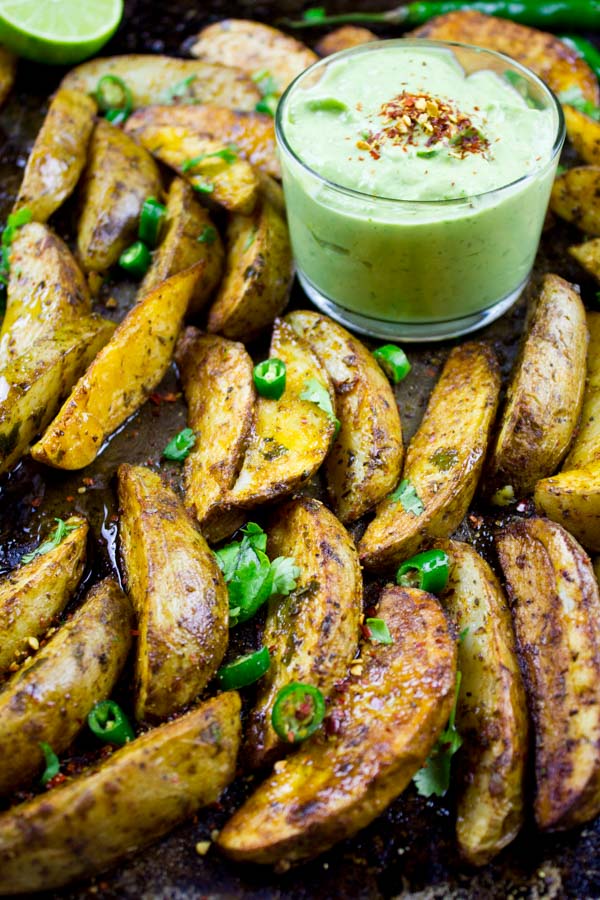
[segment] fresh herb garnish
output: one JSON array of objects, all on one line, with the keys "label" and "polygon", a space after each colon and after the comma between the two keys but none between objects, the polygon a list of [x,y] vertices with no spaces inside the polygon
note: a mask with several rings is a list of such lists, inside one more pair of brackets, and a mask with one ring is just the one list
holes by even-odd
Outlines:
[{"label": "fresh herb garnish", "polygon": [[304,389],[300,395],[300,399],[315,403],[335,424],[334,437],[336,437],[340,428],[340,423],[335,414],[329,393],[325,387],[320,382],[313,378],[305,382]]},{"label": "fresh herb garnish", "polygon": [[600,107],[596,106],[593,102],[585,98],[578,87],[572,87],[559,93],[558,98],[562,104],[569,105],[578,111],[583,113],[596,121],[600,121]]},{"label": "fresh herb garnish", "polygon": [[39,745],[44,755],[45,761],[45,769],[40,779],[41,786],[45,786],[59,773],[60,767],[59,759],[47,742],[39,742]]},{"label": "fresh herb garnish", "polygon": [[462,643],[469,632],[470,630],[469,626],[467,626],[459,633],[458,638],[458,643]]},{"label": "fresh herb garnish", "polygon": [[400,502],[405,512],[410,513],[415,516],[419,516],[424,510],[424,506],[417,494],[416,490],[409,480],[404,479],[392,493],[388,495],[388,499],[393,502]]},{"label": "fresh herb garnish", "polygon": [[214,185],[205,181],[200,180],[192,182],[192,186],[194,190],[200,193],[212,193],[214,190]]},{"label": "fresh herb garnish", "polygon": [[438,468],[442,471],[448,471],[456,465],[458,461],[458,451],[453,448],[440,448],[434,452],[430,458],[430,461]]},{"label": "fresh herb garnish", "polygon": [[269,95],[275,95],[279,93],[279,88],[270,71],[266,69],[264,69],[252,74],[252,80],[257,86],[263,97]]},{"label": "fresh herb garnish", "polygon": [[379,618],[366,618],[365,624],[369,632],[369,639],[371,642],[384,644],[386,645],[393,644],[394,642],[386,622]]},{"label": "fresh herb garnish", "polygon": [[196,240],[201,243],[211,244],[215,241],[217,237],[217,233],[216,229],[212,226],[206,226]]},{"label": "fresh herb garnish", "polygon": [[23,207],[16,212],[9,215],[7,221],[5,228],[3,229],[0,250],[0,289],[4,287],[8,284],[10,265],[9,259],[10,255],[10,247],[18,229],[32,220],[32,211],[26,207]]},{"label": "fresh herb garnish", "polygon": [[242,250],[244,252],[250,248],[254,242],[257,234],[257,228],[255,225],[248,234],[243,246]]},{"label": "fresh herb garnish", "polygon": [[53,520],[57,523],[57,527],[49,538],[34,550],[24,555],[21,559],[21,564],[27,564],[39,555],[44,555],[60,545],[66,536],[78,528],[80,524],[68,524],[63,520],[58,517]]},{"label": "fresh herb garnish", "polygon": [[196,436],[194,432],[191,428],[185,428],[172,438],[168,443],[163,451],[163,457],[170,460],[177,461],[181,461],[185,460],[193,448],[196,442]]},{"label": "fresh herb garnish", "polygon": [[302,17],[303,21],[307,21],[317,22],[326,17],[326,11],[325,7],[315,7],[307,10],[303,12]]},{"label": "fresh herb garnish", "polygon": [[202,154],[184,161],[181,168],[183,173],[187,173],[196,167],[202,162],[208,159],[216,158],[224,161],[228,164],[233,164],[237,159],[237,147],[233,143],[221,149]]},{"label": "fresh herb garnish", "polygon": [[424,767],[412,777],[418,792],[421,796],[428,797],[433,795],[444,796],[449,788],[451,764],[452,758],[462,745],[463,741],[455,726],[456,713],[461,681],[461,672],[457,671],[455,697],[453,708],[446,728],[440,735]]},{"label": "fresh herb garnish", "polygon": [[420,150],[416,151],[416,157],[427,159],[435,157],[439,152],[439,150],[431,148],[432,149]]},{"label": "fresh herb garnish", "polygon": [[197,78],[197,74],[193,74],[181,80],[163,93],[164,102],[169,104],[190,94],[189,88]]},{"label": "fresh herb garnish", "polygon": [[276,94],[267,94],[258,101],[255,106],[255,111],[274,117],[275,115],[279,100],[279,96]]},{"label": "fresh herb garnish", "polygon": [[315,98],[307,101],[306,104],[307,108],[312,111],[337,112],[345,112],[348,108],[346,104],[337,98],[331,97],[325,97],[321,98]]}]

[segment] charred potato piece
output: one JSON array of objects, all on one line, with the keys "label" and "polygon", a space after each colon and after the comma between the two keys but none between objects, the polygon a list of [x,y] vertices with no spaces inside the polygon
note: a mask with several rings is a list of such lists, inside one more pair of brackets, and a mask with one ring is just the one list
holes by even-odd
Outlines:
[{"label": "charred potato piece", "polygon": [[95,126],[89,146],[88,162],[83,175],[80,191],[81,210],[77,228],[77,246],[79,259],[85,270],[103,271],[117,263],[121,253],[136,237],[141,209],[146,197],[159,196],[161,192],[161,182],[157,165],[145,149],[137,144],[119,128],[102,119]]},{"label": "charred potato piece", "polygon": [[600,166],[600,123],[584,113],[566,104],[563,108],[569,138],[578,154],[585,163]]},{"label": "charred potato piece", "polygon": [[130,310],[109,341],[79,380],[56,417],[41,439],[32,449],[32,456],[38,461],[63,469],[79,469],[91,463],[101,450],[104,440],[138,408],[161,380],[168,367],[187,307],[203,268],[200,263],[168,279],[144,297]]},{"label": "charred potato piece", "polygon": [[579,545],[562,527],[548,520],[535,517],[514,523],[497,536],[496,543],[512,609],[518,646],[536,738],[536,791],[534,810],[538,826],[545,830],[562,830],[582,823],[596,816],[600,810],[600,600],[591,562]]},{"label": "charred potato piece", "polygon": [[484,865],[515,838],[523,822],[523,783],[528,744],[528,723],[525,693],[517,658],[511,618],[507,603],[496,577],[487,563],[467,544],[454,541],[442,541],[435,544],[449,554],[451,566],[448,584],[440,599],[461,636],[458,648],[458,666],[462,676],[456,720],[457,729],[464,741],[459,758],[460,782],[457,815],[457,841],[463,857],[472,865]]},{"label": "charred potato piece", "polygon": [[184,716],[150,731],[124,746],[103,762],[52,790],[0,814],[0,894],[29,893],[63,885],[103,871],[157,839],[204,806],[216,802],[226,786],[233,780],[240,737],[240,703],[238,693],[226,693],[213,698]]},{"label": "charred potato piece", "polygon": [[13,87],[16,75],[17,57],[6,48],[0,45],[0,106],[2,106]]},{"label": "charred potato piece", "polygon": [[344,25],[326,34],[317,44],[315,48],[320,57],[324,57],[340,51],[378,40],[378,37],[373,32],[366,28],[352,25]]},{"label": "charred potato piece", "polygon": [[576,167],[569,169],[556,178],[553,186],[550,203],[551,210],[566,221],[577,226],[586,233],[593,236],[600,236],[600,165]]},{"label": "charred potato piece", "polygon": [[554,476],[540,480],[535,487],[534,498],[537,510],[564,527],[588,550],[596,552],[600,551],[600,458],[586,466],[563,471]]},{"label": "charred potato piece", "polygon": [[95,101],[89,96],[78,91],[59,89],[52,100],[45,119],[30,153],[14,208],[29,207],[35,221],[45,222],[73,192],[86,162],[87,148],[93,126],[97,107]]},{"label": "charred potato piece", "polygon": [[166,718],[195,700],[216,672],[227,649],[229,607],[227,590],[214,555],[193,524],[175,493],[162,482],[158,474],[144,467],[122,464],[118,469],[120,514],[120,547],[127,588],[137,615],[139,636],[136,653],[136,692],[135,713],[138,720]]},{"label": "charred potato piece", "polygon": [[563,470],[568,470],[584,467],[600,459],[600,313],[586,312],[586,319],[590,339],[588,347],[586,367],[587,371],[581,415],[577,432],[563,464]]},{"label": "charred potato piece", "polygon": [[507,489],[516,497],[532,492],[538,480],[554,472],[566,454],[579,418],[583,399],[588,338],[584,307],[578,294],[570,284],[557,275],[545,275],[541,292],[536,301],[512,376],[495,444],[490,456],[487,473],[489,491]]},{"label": "charred potato piece", "polygon": [[58,755],[65,750],[84,724],[88,713],[96,703],[108,697],[124,665],[131,643],[132,615],[129,600],[112,579],[106,579],[91,590],[83,604],[69,621],[61,626],[42,649],[8,680],[0,694],[0,755],[3,761],[0,771],[0,795],[7,794],[26,782],[43,769],[44,757],[39,742],[47,742]]},{"label": "charred potato piece", "polygon": [[2,578],[0,582],[0,675],[16,667],[20,652],[30,649],[28,639],[32,637],[36,639],[44,634],[56,616],[60,614],[73,594],[81,578],[85,564],[88,524],[86,520],[78,516],[71,516],[64,524],[73,528],[60,543],[48,552],[33,559]]},{"label": "charred potato piece", "polygon": [[307,683],[319,688],[326,698],[330,697],[336,683],[342,681],[356,652],[362,604],[362,576],[355,545],[348,534],[331,512],[319,500],[300,498],[285,505],[277,511],[269,529],[268,554],[270,558],[292,557],[300,572],[296,588],[288,597],[270,603],[262,640],[271,652],[271,666],[259,683],[257,701],[250,715],[247,730],[247,746],[244,758],[250,767],[261,767],[282,756],[289,748],[279,738],[271,725],[271,711],[279,690],[292,682]]},{"label": "charred potato piece", "polygon": [[411,509],[405,510],[400,499],[393,493],[381,502],[359,545],[360,561],[368,568],[389,568],[414,554],[427,540],[450,535],[461,521],[472,499],[481,471],[498,402],[500,380],[497,359],[487,344],[472,342],[452,349],[431,396],[421,425],[409,445],[402,477],[415,492],[422,509],[420,513]]},{"label": "charred potato piece", "polygon": [[402,428],[395,397],[387,379],[372,355],[362,343],[342,327],[327,317],[310,311],[297,311],[288,315],[285,320],[308,342],[327,370],[335,389],[337,414],[341,427],[329,453],[325,465],[328,488],[335,512],[343,523],[354,521],[386,496],[398,484],[403,458]]},{"label": "charred potato piece", "polygon": [[586,241],[579,245],[575,245],[568,248],[569,254],[600,284],[600,237]]},{"label": "charred potato piece", "polygon": [[367,644],[362,651],[363,674],[351,680],[345,701],[335,701],[329,714],[341,722],[340,732],[328,737],[321,731],[305,742],[301,749],[278,764],[275,771],[239,809],[221,831],[217,843],[221,850],[236,861],[286,864],[313,857],[368,825],[406,788],[415,772],[424,764],[452,709],[456,670],[456,649],[440,606],[432,596],[417,590],[389,586],[384,590],[377,615],[386,621],[394,644]]}]

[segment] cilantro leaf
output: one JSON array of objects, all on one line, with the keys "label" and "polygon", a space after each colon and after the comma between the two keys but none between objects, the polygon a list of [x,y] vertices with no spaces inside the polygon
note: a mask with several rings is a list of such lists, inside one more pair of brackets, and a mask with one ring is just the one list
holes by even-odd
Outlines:
[{"label": "cilantro leaf", "polygon": [[367,618],[365,623],[369,632],[369,640],[374,643],[379,643],[387,645],[395,643],[394,642],[386,622],[379,618]]},{"label": "cilantro leaf", "polygon": [[254,73],[252,76],[252,80],[257,86],[263,97],[268,95],[279,94],[279,87],[272,74],[267,68]]},{"label": "cilantro leaf", "polygon": [[184,160],[181,167],[182,172],[186,173],[197,167],[201,163],[206,160],[215,158],[220,159],[230,165],[237,160],[237,146],[230,144],[225,147],[215,151],[202,154],[195,157]]},{"label": "cilantro leaf", "polygon": [[558,94],[558,98],[562,104],[570,105],[578,111],[583,113],[596,121],[600,121],[600,107],[596,106],[592,101],[586,99],[579,88],[574,86]]},{"label": "cilantro leaf", "polygon": [[213,244],[217,237],[217,233],[216,229],[212,226],[205,226],[203,230],[197,239],[199,243]]},{"label": "cilantro leaf", "polygon": [[271,562],[273,574],[273,594],[285,596],[295,589],[297,585],[297,580],[300,575],[301,570],[294,564],[294,560],[289,557],[278,557]]},{"label": "cilantro leaf", "polygon": [[315,403],[322,411],[326,413],[335,425],[334,440],[340,429],[341,424],[335,415],[330,395],[326,388],[320,382],[313,378],[305,382],[304,389],[300,395],[300,399]]},{"label": "cilantro leaf", "polygon": [[455,720],[462,676],[458,670],[456,679],[455,696],[454,703],[446,729],[440,735],[424,767],[412,777],[419,794],[424,797],[445,795],[450,785],[450,775],[452,758],[462,745],[463,741],[456,728]]},{"label": "cilantro leaf", "polygon": [[52,550],[60,544],[66,536],[78,528],[79,524],[68,524],[63,520],[59,518],[54,519],[57,524],[56,528],[49,538],[34,550],[24,555],[21,559],[21,564],[27,564],[39,555],[44,555]]},{"label": "cilantro leaf", "polygon": [[193,74],[179,81],[170,88],[164,91],[162,97],[163,101],[167,104],[173,103],[177,100],[187,96],[191,96],[190,87],[197,78],[197,74]]},{"label": "cilantro leaf", "polygon": [[400,502],[403,510],[415,516],[419,516],[424,510],[424,506],[417,494],[416,490],[408,479],[404,479],[392,493],[388,495],[388,499],[393,502]]}]

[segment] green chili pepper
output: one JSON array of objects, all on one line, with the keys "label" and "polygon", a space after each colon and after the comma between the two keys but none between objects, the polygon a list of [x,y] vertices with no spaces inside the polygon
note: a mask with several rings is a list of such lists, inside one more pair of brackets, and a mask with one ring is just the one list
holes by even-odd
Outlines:
[{"label": "green chili pepper", "polygon": [[[560,39],[584,59],[587,64],[592,68],[597,78],[600,80],[600,50],[592,43],[581,36],[569,34],[570,35],[559,35]],[[598,15],[599,15],[597,27],[600,25],[600,9]]]},{"label": "green chili pepper", "polygon": [[270,667],[270,656],[269,649],[265,646],[258,651],[238,658],[233,662],[220,668],[217,673],[221,687],[225,690],[236,690],[252,684],[264,675]]},{"label": "green chili pepper", "polygon": [[277,735],[284,741],[288,743],[297,743],[306,739],[318,729],[325,717],[325,700],[320,690],[311,685],[293,682],[280,690],[275,700],[272,711],[271,719],[273,727]]},{"label": "green chili pepper", "polygon": [[123,80],[119,77],[108,73],[98,81],[94,95],[100,111],[106,113],[106,118],[114,124],[119,124],[127,119],[133,110],[133,99],[131,91]]},{"label": "green chili pepper", "polygon": [[254,384],[259,394],[264,397],[277,400],[283,395],[286,384],[286,367],[284,362],[276,358],[270,358],[258,364],[254,367],[253,374]]},{"label": "green chili pepper", "polygon": [[140,217],[138,232],[138,237],[148,246],[154,248],[158,242],[162,225],[166,214],[166,207],[154,197],[148,197],[144,202]]},{"label": "green chili pepper", "polygon": [[46,786],[59,772],[60,766],[58,758],[48,743],[43,742],[39,742],[39,745],[44,755],[46,764],[45,769],[40,779],[41,786]]},{"label": "green chili pepper", "polygon": [[409,373],[411,369],[411,365],[404,351],[399,347],[393,344],[389,344],[381,347],[374,351],[373,355],[390,380],[396,383],[401,382]]},{"label": "green chili pepper", "polygon": [[402,564],[397,571],[396,578],[397,584],[407,587],[416,587],[428,592],[435,594],[442,592],[446,586],[449,574],[449,557],[443,550],[433,549],[417,554]]},{"label": "green chili pepper", "polygon": [[139,280],[145,275],[151,263],[151,255],[147,246],[141,241],[137,241],[126,249],[121,255],[119,259],[119,265],[129,274],[134,278]]},{"label": "green chili pepper", "polygon": [[274,118],[279,99],[279,97],[275,94],[267,94],[256,103],[255,110],[258,112],[266,114]]},{"label": "green chili pepper", "polygon": [[348,107],[343,101],[333,97],[325,97],[323,98],[317,98],[307,101],[306,104],[307,108],[312,111],[336,112],[345,112]]},{"label": "green chili pepper", "polygon": [[196,439],[194,432],[191,428],[185,428],[176,435],[169,441],[164,450],[162,456],[170,460],[179,461],[185,460],[195,445]]},{"label": "green chili pepper", "polygon": [[93,734],[102,741],[120,746],[135,738],[135,734],[131,725],[126,716],[118,704],[110,699],[96,703],[88,715],[88,725]]}]

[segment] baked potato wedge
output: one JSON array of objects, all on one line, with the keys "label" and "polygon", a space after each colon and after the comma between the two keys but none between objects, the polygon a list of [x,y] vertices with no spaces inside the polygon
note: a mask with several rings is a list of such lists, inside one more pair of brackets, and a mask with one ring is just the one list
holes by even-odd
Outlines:
[{"label": "baked potato wedge", "polygon": [[582,410],[577,431],[563,464],[563,470],[578,469],[586,466],[600,459],[600,313],[586,312],[586,321],[589,337],[586,365],[586,381],[584,391]]},{"label": "baked potato wedge", "polygon": [[2,386],[2,399],[0,403],[0,472],[8,471],[28,450],[31,441],[44,430],[59,408],[62,401],[96,355],[109,340],[115,328],[114,323],[93,315],[79,319],[60,327],[52,337],[40,339],[27,351],[0,370],[0,382]]},{"label": "baked potato wedge", "polygon": [[287,304],[293,276],[293,261],[286,219],[263,192],[252,216],[232,215],[227,229],[225,275],[208,314],[207,331],[220,334],[233,340],[250,341],[271,325]]},{"label": "baked potato wedge", "polygon": [[230,692],[215,697],[183,716],[148,732],[118,750],[103,762],[45,793],[0,814],[0,894],[29,893],[56,887],[101,872],[160,837],[204,806],[216,802],[226,786],[233,780],[240,737],[240,702],[238,694]]},{"label": "baked potato wedge", "polygon": [[585,310],[579,295],[572,285],[556,275],[549,274],[544,277],[541,291],[530,311],[530,319],[511,378],[496,440],[487,464],[487,488],[490,493],[507,488],[515,498],[532,492],[538,480],[555,471],[566,454],[581,412],[585,382],[586,355],[588,340]]},{"label": "baked potato wedge", "polygon": [[189,517],[173,490],[165,485],[158,474],[145,467],[122,464],[118,470],[120,548],[126,583],[137,617],[139,637],[136,650],[135,680],[136,684],[135,713],[138,720],[165,719],[195,700],[217,671],[227,647],[229,610],[228,592],[215,557]]},{"label": "baked potato wedge", "polygon": [[317,53],[320,57],[324,57],[340,51],[378,40],[378,37],[373,32],[366,28],[353,25],[345,25],[331,31],[318,41],[315,48]]},{"label": "baked potato wedge", "polygon": [[166,225],[164,235],[154,255],[152,263],[141,284],[140,295],[148,293],[170,277],[199,262],[203,263],[202,273],[197,282],[189,302],[188,313],[195,314],[201,310],[214,292],[222,277],[224,258],[223,244],[208,212],[196,201],[193,189],[184,179],[174,178],[169,189],[166,206]]},{"label": "baked potato wedge", "polygon": [[325,469],[328,487],[334,510],[343,523],[354,521],[383,499],[398,484],[404,453],[400,417],[392,388],[373,356],[361,342],[340,325],[323,315],[310,311],[293,311],[285,319],[310,345],[328,372],[335,389],[337,416],[340,422],[340,429],[326,460]]},{"label": "baked potato wedge", "polygon": [[72,515],[65,523],[69,531],[62,541],[47,552],[20,566],[0,580],[0,677],[9,670],[16,669],[21,656],[31,650],[30,638],[38,639],[44,634],[54,619],[61,613],[74,592],[82,576],[86,559],[88,524],[84,518]]},{"label": "baked potato wedge", "polygon": [[150,54],[130,54],[119,56],[93,59],[74,68],[63,79],[61,87],[92,95],[96,90],[98,81],[107,74],[122,78],[131,92],[134,109],[159,102],[177,104],[209,103],[240,110],[254,110],[261,93],[249,76],[240,69],[221,64],[224,60],[219,60],[214,64],[200,61]]},{"label": "baked potato wedge", "polygon": [[497,550],[506,581],[529,704],[535,728],[536,788],[534,811],[538,827],[544,830],[561,830],[583,823],[596,816],[600,810],[600,600],[591,562],[579,545],[562,527],[546,519],[534,517],[511,524],[496,537]]},{"label": "baked potato wedge", "polygon": [[2,106],[13,87],[16,75],[17,57],[5,47],[0,45],[0,106]]},{"label": "baked potato wedge", "polygon": [[570,140],[578,154],[584,162],[596,166],[600,165],[600,123],[584,113],[566,104],[563,108],[568,135]]},{"label": "baked potato wedge", "polygon": [[461,521],[470,503],[479,479],[498,402],[500,383],[498,364],[493,351],[485,343],[469,342],[452,349],[432,394],[421,424],[408,447],[401,483],[395,491],[380,503],[359,544],[361,563],[368,568],[389,568],[411,556],[429,539],[448,537]]},{"label": "baked potato wedge", "polygon": [[462,856],[472,865],[484,865],[516,837],[523,820],[524,794],[523,785],[528,745],[528,722],[525,692],[517,658],[510,611],[497,579],[490,567],[470,545],[455,541],[439,541],[435,544],[450,556],[449,584],[439,598],[461,636],[458,647],[458,667],[462,675],[455,725],[464,742],[458,761],[460,783],[457,808],[457,840]]},{"label": "baked potato wedge", "polygon": [[74,387],[58,414],[39,442],[32,449],[32,455],[37,461],[62,469],[79,469],[91,463],[101,450],[104,440],[135,411],[140,407],[162,378],[168,367],[190,298],[204,267],[199,263],[183,272],[174,275],[145,296],[131,309]]},{"label": "baked potato wedge", "polygon": [[584,467],[566,470],[555,475],[541,480],[535,486],[534,499],[537,511],[562,526],[589,551],[600,552],[600,458]]},{"label": "baked potato wedge", "polygon": [[106,579],[92,588],[83,604],[68,622],[61,626],[42,649],[8,680],[0,694],[0,756],[3,762],[0,772],[0,795],[7,794],[25,783],[44,767],[44,756],[39,742],[47,742],[58,755],[67,748],[84,724],[88,713],[95,704],[109,696],[124,665],[131,643],[132,613],[129,600],[112,579]]},{"label": "baked potato wedge", "polygon": [[25,207],[29,208],[35,221],[45,222],[73,192],[86,162],[87,149],[97,109],[95,101],[89,96],[78,91],[59,89],[52,99],[45,119],[38,134],[28,159],[14,209]]},{"label": "baked potato wedge", "polygon": [[187,424],[199,438],[184,463],[185,504],[199,522],[201,530],[208,540],[217,541],[231,534],[244,521],[232,520],[223,512],[224,498],[236,479],[242,465],[252,423],[256,393],[253,382],[253,363],[243,344],[232,342],[218,336],[204,334],[191,327],[186,329],[178,341],[175,356],[188,408]]},{"label": "baked potato wedge", "polygon": [[85,270],[103,271],[117,263],[121,252],[136,239],[140,213],[145,199],[150,196],[159,197],[162,189],[158,167],[148,152],[120,129],[101,118],[94,128],[89,146],[88,159],[79,190],[81,208],[77,228],[77,247],[79,260]]},{"label": "baked potato wedge", "polygon": [[247,726],[244,760],[252,768],[262,767],[282,756],[291,748],[279,739],[271,724],[271,711],[279,690],[292,682],[308,683],[320,689],[325,698],[329,698],[336,684],[346,677],[349,664],[356,653],[362,605],[362,576],[355,545],[343,526],[323,504],[314,499],[298,498],[279,508],[272,518],[268,533],[268,555],[271,559],[283,556],[293,558],[300,571],[296,588],[288,597],[270,602],[262,640],[270,650],[272,664],[259,683],[256,703],[250,714]]},{"label": "baked potato wedge", "polygon": [[600,284],[600,238],[595,238],[588,240],[581,244],[572,246],[568,248],[569,254]]},{"label": "baked potato wedge", "polygon": [[415,772],[424,764],[452,709],[456,673],[456,647],[437,599],[419,590],[387,586],[382,595],[377,615],[387,623],[393,644],[368,643],[362,649],[363,674],[350,679],[349,690],[330,707],[330,715],[340,721],[339,733],[327,737],[322,730],[306,741],[298,751],[278,764],[273,774],[250,797],[221,830],[217,844],[228,857],[245,862],[287,864],[315,856],[369,824],[406,788]]},{"label": "baked potato wedge", "polygon": [[568,222],[575,225],[587,234],[593,236],[600,236],[600,165],[575,167],[567,170],[556,177],[552,190],[550,202],[550,208],[554,213]]}]

